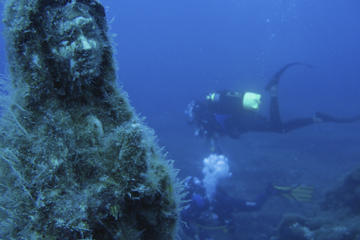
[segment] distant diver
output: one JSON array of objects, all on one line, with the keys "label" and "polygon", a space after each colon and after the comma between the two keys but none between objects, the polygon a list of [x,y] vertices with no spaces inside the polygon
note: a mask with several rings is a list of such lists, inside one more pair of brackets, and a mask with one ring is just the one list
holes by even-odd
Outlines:
[{"label": "distant diver", "polygon": [[261,101],[261,95],[253,92],[243,92],[227,90],[217,91],[209,93],[205,98],[197,101],[192,101],[188,106],[185,112],[189,118],[189,123],[196,126],[195,135],[205,137],[210,140],[213,149],[218,147],[214,145],[219,137],[224,136],[228,136],[232,138],[239,138],[241,134],[248,132],[266,132],[285,133],[316,123],[332,122],[337,123],[351,123],[360,120],[360,115],[347,118],[334,117],[328,114],[320,112],[316,112],[313,117],[297,118],[284,122],[281,120],[278,100],[278,86],[280,79],[286,70],[294,66],[304,66],[309,68],[313,67],[308,64],[297,62],[287,64],[276,72],[264,88],[271,94],[269,119],[258,112]]},{"label": "distant diver", "polygon": [[233,218],[234,213],[243,212],[251,212],[260,211],[261,209],[269,199],[275,196],[283,197],[292,201],[300,202],[308,202],[312,200],[314,188],[311,186],[298,185],[292,186],[282,186],[270,184],[264,189],[265,190],[252,200],[241,199],[230,195],[228,189],[217,187],[216,190],[211,199],[207,196],[205,183],[196,177],[189,176],[185,180],[185,186],[188,193],[189,201],[187,207],[186,205],[181,213],[182,220],[187,224],[184,228],[184,239],[211,239],[210,233],[214,231],[221,231],[224,233],[231,233],[236,227],[236,223]]}]

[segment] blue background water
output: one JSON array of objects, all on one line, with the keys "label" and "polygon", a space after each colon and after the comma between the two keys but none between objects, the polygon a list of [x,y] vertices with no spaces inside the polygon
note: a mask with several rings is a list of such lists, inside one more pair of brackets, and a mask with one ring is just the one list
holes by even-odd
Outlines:
[{"label": "blue background water", "polygon": [[[180,176],[195,175],[201,176],[202,159],[211,152],[204,140],[194,137],[192,128],[186,124],[185,107],[191,100],[198,99],[211,90],[227,89],[256,91],[266,95],[263,88],[274,72],[287,63],[297,61],[305,62],[314,65],[313,69],[298,67],[292,68],[283,77],[280,86],[280,98],[281,112],[284,119],[300,116],[311,116],[316,111],[322,111],[341,116],[347,116],[360,113],[360,46],[360,1],[353,0],[179,0],[109,0],[101,2],[107,7],[108,18],[111,22],[110,34],[116,34],[113,39],[118,69],[118,81],[128,93],[132,104],[159,136],[159,141],[169,153],[169,157],[175,160],[176,167],[181,169]],[[325,191],[336,185],[343,175],[358,165],[359,156],[360,124],[337,125],[332,123],[308,127],[285,135],[253,133],[246,134],[238,140],[224,139],[220,142],[229,158],[233,176],[224,183],[236,196],[251,197],[260,192],[269,181],[286,184],[305,183],[316,186],[319,200]],[[305,212],[313,206],[298,206],[277,198],[256,217],[272,216],[294,211]],[[239,230],[243,236],[248,233],[247,239],[256,239],[260,226],[259,221],[254,221],[254,215],[241,215],[247,230]],[[4,41],[0,38],[0,73],[7,74]]]},{"label": "blue background water", "polygon": [[[284,75],[280,87],[280,96],[281,112],[284,119],[301,116],[312,116],[315,111],[322,111],[341,116],[359,114],[360,86],[360,70],[358,64],[360,60],[360,27],[359,2],[338,0],[329,1],[263,0],[225,0],[139,1],[108,1],[104,2],[108,8],[109,18],[113,19],[111,32],[118,34],[113,40],[116,45],[119,80],[129,94],[131,102],[137,110],[156,131],[159,136],[161,144],[165,146],[181,168],[184,160],[200,162],[199,155],[183,156],[185,151],[208,153],[196,145],[188,143],[193,141],[192,129],[188,127],[183,113],[188,101],[202,97],[206,92],[216,89],[254,90],[264,94],[263,87],[275,71],[288,62],[299,61],[314,65],[313,70],[300,67],[291,69]],[[327,125],[300,130],[290,136],[301,134],[308,137],[310,141],[317,136],[331,135],[336,139],[342,139],[340,134],[352,134],[355,139],[358,135],[358,126]],[[256,135],[256,139],[272,141],[278,136]],[[243,137],[243,141],[254,138],[254,133]],[[348,144],[344,142],[336,149],[341,149]]]}]

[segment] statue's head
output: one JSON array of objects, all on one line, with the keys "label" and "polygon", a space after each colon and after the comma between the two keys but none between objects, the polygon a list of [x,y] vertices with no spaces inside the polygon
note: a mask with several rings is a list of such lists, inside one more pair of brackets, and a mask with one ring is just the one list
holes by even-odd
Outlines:
[{"label": "statue's head", "polygon": [[49,36],[52,36],[48,42],[51,54],[57,64],[67,72],[69,73],[69,77],[73,79],[73,84],[84,85],[88,83],[99,76],[101,67],[104,41],[102,31],[95,21],[94,17],[89,14],[87,7],[79,6],[81,4],[68,4],[60,13],[56,10],[52,11],[50,8],[48,12],[49,19],[54,20],[47,23],[48,26],[47,31]]},{"label": "statue's head", "polygon": [[[15,87],[23,83],[27,84],[33,97],[36,102],[48,96],[58,96],[68,99],[76,99],[85,95],[98,96],[104,95],[104,91],[110,91],[111,87],[115,81],[115,73],[112,56],[112,50],[107,35],[107,27],[104,7],[96,0],[33,0],[33,6],[26,9],[17,6],[22,0],[13,0],[15,12],[9,11],[5,19],[5,23],[10,26],[8,34],[10,53],[10,61],[13,68]],[[17,15],[23,16],[20,23],[14,23],[10,20]]]},{"label": "statue's head", "polygon": [[74,95],[81,94],[85,90],[94,85],[99,84],[99,79],[103,74],[105,49],[109,48],[109,44],[106,35],[106,30],[104,25],[105,19],[104,9],[94,1],[70,1],[55,5],[47,5],[42,11],[44,19],[43,26],[45,36],[49,62],[56,71],[52,72],[54,87],[58,89],[60,94],[70,94]]}]

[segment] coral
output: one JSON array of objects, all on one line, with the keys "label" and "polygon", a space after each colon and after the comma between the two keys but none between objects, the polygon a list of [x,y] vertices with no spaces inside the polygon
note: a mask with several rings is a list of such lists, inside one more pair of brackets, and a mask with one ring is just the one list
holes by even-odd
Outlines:
[{"label": "coral", "polygon": [[313,240],[314,234],[310,228],[305,224],[306,220],[304,218],[297,216],[286,216],[283,220],[280,226],[279,231],[279,239],[283,239],[302,240]]},{"label": "coral", "polygon": [[356,169],[348,175],[347,175],[341,185],[333,190],[327,193],[324,200],[321,204],[320,209],[313,214],[317,217],[310,218],[295,216],[288,216],[283,219],[278,232],[279,240],[296,239],[306,240],[310,239],[323,240],[357,240],[360,236],[360,223],[359,200],[360,169]]},{"label": "coral", "polygon": [[326,210],[335,210],[341,208],[348,211],[350,215],[351,214],[360,215],[360,208],[359,204],[360,200],[360,168],[355,170],[348,175],[346,177],[342,185],[335,189],[327,193],[325,199],[322,204],[322,208]]},{"label": "coral", "polygon": [[173,167],[157,144],[154,133],[143,124],[129,104],[126,93],[117,87],[111,45],[107,36],[106,18],[103,6],[97,0],[8,0],[5,9],[5,31],[12,84],[12,91],[0,124],[0,217],[0,239],[175,239],[179,226],[178,216],[181,207],[182,189]]}]

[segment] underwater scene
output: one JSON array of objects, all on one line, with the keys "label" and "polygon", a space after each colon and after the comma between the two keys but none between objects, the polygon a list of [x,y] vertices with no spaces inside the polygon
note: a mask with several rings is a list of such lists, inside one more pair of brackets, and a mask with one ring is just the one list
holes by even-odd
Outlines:
[{"label": "underwater scene", "polygon": [[360,240],[360,2],[353,0],[178,0],[1,0],[0,77],[0,239],[29,240],[85,239],[95,240]]}]

